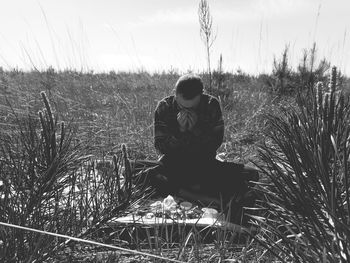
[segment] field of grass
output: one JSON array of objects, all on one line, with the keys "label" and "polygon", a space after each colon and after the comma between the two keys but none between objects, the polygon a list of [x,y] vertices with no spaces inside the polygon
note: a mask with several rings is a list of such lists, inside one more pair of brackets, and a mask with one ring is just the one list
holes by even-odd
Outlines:
[{"label": "field of grass", "polygon": [[[329,83],[330,70],[319,75],[302,75],[301,71],[282,75],[278,73],[286,69],[276,67],[280,70],[269,75],[250,76],[240,72],[234,74],[219,72],[213,73],[213,87],[210,92],[219,98],[223,109],[225,125],[225,139],[218,152],[223,159],[243,163],[253,162],[262,170],[263,179],[258,189],[263,201],[259,206],[264,212],[253,220],[260,230],[254,237],[247,236],[241,243],[228,231],[217,231],[215,241],[206,245],[194,229],[176,244],[157,239],[144,244],[140,242],[125,242],[102,231],[110,219],[131,210],[148,197],[148,193],[132,185],[127,158],[154,159],[158,157],[153,145],[153,112],[159,99],[170,94],[179,75],[176,71],[151,74],[146,72],[97,74],[72,71],[57,72],[52,69],[42,72],[0,71],[0,221],[26,227],[100,242],[187,262],[312,262],[346,262],[350,259],[349,194],[348,158],[350,153],[349,138],[350,107],[348,101],[349,81],[335,72]],[[149,262],[149,257],[126,252],[122,253],[95,245],[88,245],[38,233],[0,226],[0,260],[8,262],[115,262]],[[314,87],[318,79],[324,82],[322,86]],[[206,84],[207,74],[201,74]],[[328,83],[334,90],[327,91]]]}]

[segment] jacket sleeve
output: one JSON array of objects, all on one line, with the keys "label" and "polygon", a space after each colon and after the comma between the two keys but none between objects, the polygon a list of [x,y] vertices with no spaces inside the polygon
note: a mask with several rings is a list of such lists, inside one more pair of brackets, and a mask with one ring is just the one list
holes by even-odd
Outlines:
[{"label": "jacket sleeve", "polygon": [[170,122],[172,121],[169,119],[170,111],[170,106],[164,101],[160,101],[157,106],[154,117],[154,140],[155,148],[162,154],[174,154],[179,152],[183,150],[186,145],[188,145],[188,138],[187,134],[178,132],[177,127],[173,127]]}]

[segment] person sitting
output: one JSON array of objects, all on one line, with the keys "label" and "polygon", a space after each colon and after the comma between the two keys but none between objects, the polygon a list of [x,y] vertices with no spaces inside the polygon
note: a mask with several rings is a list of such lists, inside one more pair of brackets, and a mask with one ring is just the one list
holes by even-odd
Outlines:
[{"label": "person sitting", "polygon": [[160,159],[149,168],[143,171],[143,182],[154,187],[159,194],[163,196],[170,194],[179,196],[190,201],[199,201],[207,205],[211,203],[218,205],[222,202],[226,205],[231,201],[243,200],[249,191],[248,181],[258,181],[259,175],[257,169],[240,164],[221,161],[216,158],[217,152],[223,141],[224,135],[224,123],[220,103],[214,96],[204,93],[204,86],[200,77],[194,74],[186,74],[179,78],[175,86],[175,93],[159,101],[155,110],[154,121],[154,146],[161,155]]}]

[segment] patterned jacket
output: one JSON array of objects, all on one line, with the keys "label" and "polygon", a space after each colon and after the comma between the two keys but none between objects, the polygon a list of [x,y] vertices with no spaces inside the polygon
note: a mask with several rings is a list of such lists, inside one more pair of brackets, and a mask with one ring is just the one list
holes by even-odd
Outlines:
[{"label": "patterned jacket", "polygon": [[221,110],[219,102],[215,97],[207,94],[202,94],[200,102],[196,110],[198,120],[193,130],[192,131],[180,132],[179,125],[177,121],[177,114],[179,113],[180,109],[175,99],[175,96],[170,96],[163,99],[159,102],[155,111],[154,125],[155,147],[159,152],[165,156],[185,159],[190,158],[198,158],[201,160],[215,158],[217,149],[219,148],[223,141],[224,131],[224,124]]}]

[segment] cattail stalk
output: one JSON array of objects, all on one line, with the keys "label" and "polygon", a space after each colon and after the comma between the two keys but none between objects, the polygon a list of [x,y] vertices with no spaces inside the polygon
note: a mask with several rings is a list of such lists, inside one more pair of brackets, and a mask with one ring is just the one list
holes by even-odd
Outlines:
[{"label": "cattail stalk", "polygon": [[118,159],[116,155],[113,155],[114,171],[116,179],[117,187],[118,202],[119,200],[120,202],[121,196],[121,189],[120,180],[119,167],[118,163],[119,157]]},{"label": "cattail stalk", "polygon": [[131,179],[132,175],[130,163],[128,158],[127,149],[125,144],[122,144],[122,153],[124,161],[125,169],[124,175],[125,179],[125,188],[128,195],[131,193]]}]

